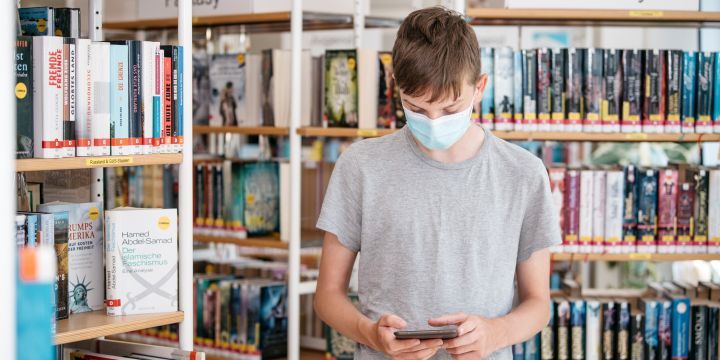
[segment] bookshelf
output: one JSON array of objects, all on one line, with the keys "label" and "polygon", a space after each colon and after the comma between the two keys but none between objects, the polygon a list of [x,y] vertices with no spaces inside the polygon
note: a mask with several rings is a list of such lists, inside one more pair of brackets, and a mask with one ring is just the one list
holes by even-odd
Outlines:
[{"label": "bookshelf", "polygon": [[553,253],[551,257],[553,261],[609,261],[618,262],[641,261],[662,262],[702,260],[705,261],[720,260],[720,254],[653,254],[643,253],[621,254],[606,254],[564,253]]},{"label": "bookshelf", "polygon": [[183,312],[176,312],[156,314],[117,316],[107,316],[104,310],[71,315],[68,319],[57,321],[57,331],[55,337],[55,344],[58,345],[122,333],[176,323],[183,321],[184,316]]},{"label": "bookshelf", "polygon": [[182,154],[155,154],[153,155],[110,156],[92,157],[81,157],[54,159],[18,159],[16,162],[16,172],[24,172],[60,170],[89,169],[111,167],[177,164],[182,163]]},{"label": "bookshelf", "polygon": [[267,248],[288,249],[288,243],[282,242],[279,238],[273,237],[250,237],[245,239],[241,239],[230,237],[211,236],[195,234],[194,237],[194,241],[206,243],[217,243],[232,244],[240,246],[263,248]]},{"label": "bookshelf", "polygon": [[289,128],[285,127],[272,127],[268,126],[252,127],[226,126],[208,126],[196,125],[192,127],[195,134],[232,134],[255,135],[284,136],[289,136]]}]

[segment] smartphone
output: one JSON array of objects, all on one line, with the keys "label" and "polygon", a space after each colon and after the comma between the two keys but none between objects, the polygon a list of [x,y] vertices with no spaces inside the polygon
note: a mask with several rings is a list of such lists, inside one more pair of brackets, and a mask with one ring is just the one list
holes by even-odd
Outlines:
[{"label": "smartphone", "polygon": [[396,339],[400,340],[415,339],[423,340],[436,339],[441,339],[445,340],[454,338],[458,336],[457,328],[447,328],[445,329],[431,329],[427,330],[397,331],[394,334]]}]

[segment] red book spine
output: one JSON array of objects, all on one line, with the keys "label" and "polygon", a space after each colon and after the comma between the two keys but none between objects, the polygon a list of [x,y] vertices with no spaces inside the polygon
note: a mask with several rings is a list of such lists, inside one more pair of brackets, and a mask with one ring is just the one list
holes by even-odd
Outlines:
[{"label": "red book spine", "polygon": [[666,169],[660,173],[658,192],[658,241],[660,252],[669,252],[676,244],[677,199],[678,195],[678,171],[674,169]]},{"label": "red book spine", "polygon": [[677,224],[677,243],[679,247],[678,250],[683,253],[692,251],[693,224],[695,191],[692,183],[685,182],[680,184],[679,188],[678,197]]},{"label": "red book spine", "polygon": [[565,235],[564,220],[564,202],[565,184],[566,170],[563,168],[551,168],[549,171],[550,186],[554,204],[559,217],[559,224],[563,240]]},{"label": "red book spine", "polygon": [[164,59],[164,84],[165,88],[164,111],[163,132],[162,130],[163,138],[161,143],[167,146],[172,145],[172,122],[173,120],[172,111],[173,93],[172,58],[167,56]]},{"label": "red book spine", "polygon": [[566,251],[575,252],[578,245],[578,239],[580,215],[580,172],[575,170],[567,170],[565,179],[564,210],[563,223],[564,221],[564,239],[563,244],[566,248]]}]

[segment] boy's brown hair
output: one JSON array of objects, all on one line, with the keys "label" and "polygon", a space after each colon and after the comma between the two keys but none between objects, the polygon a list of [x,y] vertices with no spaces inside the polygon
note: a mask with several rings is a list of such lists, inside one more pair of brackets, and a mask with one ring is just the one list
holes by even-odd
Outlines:
[{"label": "boy's brown hair", "polygon": [[454,100],[461,94],[463,80],[473,85],[479,80],[481,75],[479,46],[473,29],[460,14],[454,11],[438,6],[414,11],[405,18],[398,30],[392,53],[394,76],[398,87],[406,94],[413,97],[422,96],[430,92],[430,102],[447,98],[452,95]]}]

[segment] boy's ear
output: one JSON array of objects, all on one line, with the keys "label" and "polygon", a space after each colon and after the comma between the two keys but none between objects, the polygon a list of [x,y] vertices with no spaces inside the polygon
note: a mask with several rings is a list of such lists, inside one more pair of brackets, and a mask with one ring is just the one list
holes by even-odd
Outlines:
[{"label": "boy's ear", "polygon": [[476,102],[483,98],[483,95],[487,85],[488,75],[486,74],[482,74],[478,80],[475,85],[476,91],[476,97],[474,102]]}]

